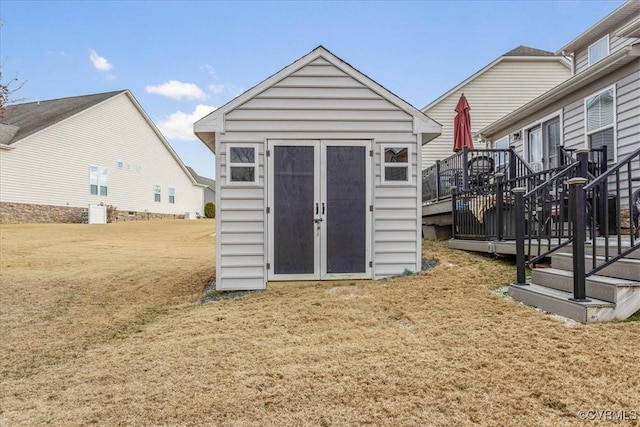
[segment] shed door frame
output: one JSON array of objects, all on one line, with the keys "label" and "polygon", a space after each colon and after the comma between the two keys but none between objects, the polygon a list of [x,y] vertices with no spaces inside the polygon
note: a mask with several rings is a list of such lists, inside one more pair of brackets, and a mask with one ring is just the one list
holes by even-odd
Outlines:
[{"label": "shed door frame", "polygon": [[373,144],[372,140],[347,140],[343,139],[329,140],[325,139],[299,140],[279,140],[267,140],[267,149],[269,153],[265,163],[267,181],[265,187],[267,194],[267,207],[272,210],[274,205],[274,180],[273,155],[275,146],[314,146],[315,164],[315,174],[314,197],[321,206],[327,204],[327,187],[326,183],[327,159],[327,147],[364,147],[366,184],[365,193],[365,267],[364,272],[354,273],[327,273],[327,221],[321,221],[320,226],[320,233],[315,233],[316,254],[315,259],[316,268],[314,274],[276,274],[274,268],[274,228],[273,211],[266,213],[267,233],[267,261],[270,268],[267,269],[267,280],[272,281],[369,279],[373,278],[372,257],[372,226],[373,222],[372,203],[373,176],[372,171],[373,158],[370,154]]}]

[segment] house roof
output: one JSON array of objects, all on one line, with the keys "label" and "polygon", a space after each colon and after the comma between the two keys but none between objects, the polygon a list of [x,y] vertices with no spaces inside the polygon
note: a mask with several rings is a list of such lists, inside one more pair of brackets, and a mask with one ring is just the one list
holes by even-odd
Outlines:
[{"label": "house roof", "polygon": [[198,175],[192,167],[186,166],[186,167],[191,174],[198,183],[201,184],[205,185],[215,191],[216,185],[216,184],[215,180]]},{"label": "house roof", "polygon": [[505,53],[475,73],[422,108],[423,113],[427,111],[446,98],[462,89],[463,87],[479,77],[501,62],[510,60],[551,61],[560,62],[568,68],[572,67],[566,59],[551,52],[522,45],[521,45]]},{"label": "house roof", "polygon": [[522,45],[521,45],[507,52],[503,56],[553,56],[556,55],[552,52],[534,48]]},{"label": "house roof", "polygon": [[166,148],[195,186],[203,187],[207,184],[200,184],[186,167],[177,154],[128,89],[110,92],[57,99],[26,103],[6,106],[0,126],[0,148],[9,150],[14,148],[14,144],[29,136],[41,131],[116,96],[126,96],[133,104]]},{"label": "house roof", "polygon": [[[4,107],[4,113],[0,123],[18,128],[16,132],[9,138],[5,141],[0,139],[3,144],[10,145],[24,138],[78,113],[126,91],[118,91],[49,100],[18,104],[10,105]],[[8,129],[6,126],[0,126],[3,128]]]},{"label": "house roof", "polygon": [[586,70],[572,77],[538,97],[481,130],[479,133],[485,137],[490,137],[502,130],[534,114],[540,110],[558,101],[564,97],[629,63],[640,58],[640,43],[634,45],[628,46],[606,57]]},{"label": "house roof", "polygon": [[615,27],[620,25],[631,16],[640,14],[640,1],[636,0],[627,0],[626,2],[599,21],[560,49],[556,54],[560,55],[564,53],[568,54],[591,44]]},{"label": "house roof", "polygon": [[208,115],[194,123],[194,133],[215,153],[215,132],[224,132],[224,115],[253,98],[260,93],[301,68],[319,58],[323,58],[330,63],[404,111],[413,116],[414,120],[414,133],[423,133],[423,144],[438,136],[441,131],[441,125],[419,110],[338,57],[323,46],[319,46],[309,53],[287,66]]}]

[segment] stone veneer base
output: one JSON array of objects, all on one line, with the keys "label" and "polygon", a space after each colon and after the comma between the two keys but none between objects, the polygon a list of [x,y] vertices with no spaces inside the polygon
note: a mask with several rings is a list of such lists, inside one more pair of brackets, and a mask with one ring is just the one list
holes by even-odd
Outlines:
[{"label": "stone veneer base", "polygon": [[[86,210],[85,208],[72,207],[66,206],[57,206],[4,202],[0,202],[0,223],[6,224],[9,223],[82,223],[82,212]],[[184,219],[184,215],[140,212],[116,211],[113,220],[117,222],[121,221],[142,220],[173,219]]]}]

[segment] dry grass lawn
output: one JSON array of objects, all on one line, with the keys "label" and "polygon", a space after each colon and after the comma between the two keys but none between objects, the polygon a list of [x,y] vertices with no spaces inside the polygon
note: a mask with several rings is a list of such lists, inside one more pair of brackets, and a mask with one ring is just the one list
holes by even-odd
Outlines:
[{"label": "dry grass lawn", "polygon": [[449,249],[442,243],[425,243],[425,256],[439,260],[439,266],[420,275],[375,282],[318,282],[270,284],[266,292],[201,305],[197,302],[213,274],[213,221],[126,222],[101,226],[73,225],[1,225],[0,360],[0,425],[221,425],[225,426],[314,425],[612,425],[605,414],[600,422],[579,420],[577,411],[626,411],[624,425],[639,425],[640,409],[640,325],[636,322],[586,326],[567,323],[494,294],[493,290],[508,283],[515,276],[512,264]]}]

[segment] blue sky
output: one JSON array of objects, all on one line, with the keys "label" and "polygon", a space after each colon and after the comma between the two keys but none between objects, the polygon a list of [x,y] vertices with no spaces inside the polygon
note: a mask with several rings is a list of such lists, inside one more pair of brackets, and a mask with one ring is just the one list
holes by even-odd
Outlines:
[{"label": "blue sky", "polygon": [[49,1],[1,0],[0,5],[0,57],[3,68],[3,80],[16,74],[24,86],[13,96],[26,102],[125,89],[129,89],[169,141],[182,160],[203,176],[214,177],[214,156],[191,132],[193,121],[227,102],[320,45],[324,46],[335,54],[416,107],[421,108],[504,53],[520,45],[555,51],[622,4],[623,0],[523,1],[234,1]]}]

